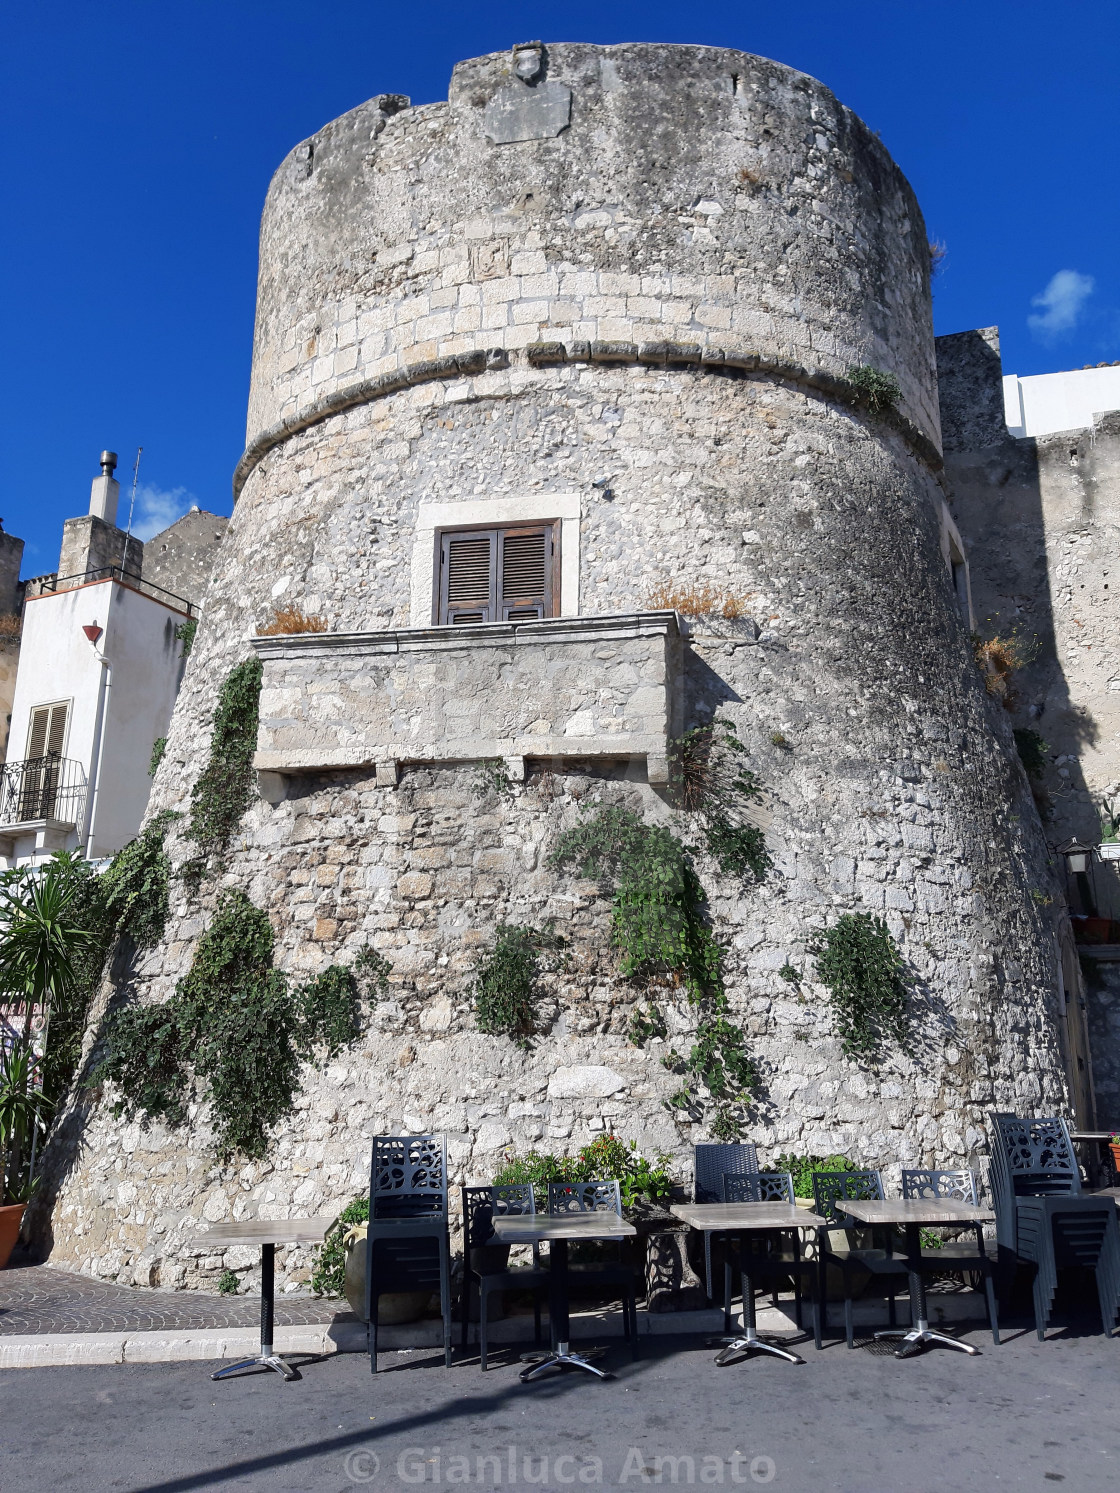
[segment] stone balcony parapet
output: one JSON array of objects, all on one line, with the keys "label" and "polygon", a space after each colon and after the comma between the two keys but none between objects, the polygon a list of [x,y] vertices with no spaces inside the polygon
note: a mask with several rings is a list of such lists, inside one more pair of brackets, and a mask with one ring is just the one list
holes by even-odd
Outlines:
[{"label": "stone balcony parapet", "polygon": [[644,759],[649,782],[667,782],[669,740],[679,729],[676,684],[680,676],[681,625],[675,611],[660,611],[350,633],[311,633],[253,638],[252,645],[264,665],[255,767],[262,776],[373,766],[378,782],[396,782],[400,764],[505,759],[511,777],[522,777],[525,760]]}]

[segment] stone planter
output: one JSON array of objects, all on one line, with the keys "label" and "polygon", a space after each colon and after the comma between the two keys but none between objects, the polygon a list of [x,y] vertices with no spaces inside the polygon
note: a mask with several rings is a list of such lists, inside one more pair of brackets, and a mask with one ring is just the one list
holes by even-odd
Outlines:
[{"label": "stone planter", "polygon": [[24,1203],[0,1207],[0,1270],[5,1267],[18,1239],[24,1211]]},{"label": "stone planter", "polygon": [[[363,1223],[351,1229],[345,1237],[344,1292],[350,1308],[359,1320],[366,1321],[365,1305],[367,1224]],[[394,1325],[416,1321],[423,1315],[431,1296],[430,1291],[387,1293],[379,1297],[377,1321],[380,1326]]]}]

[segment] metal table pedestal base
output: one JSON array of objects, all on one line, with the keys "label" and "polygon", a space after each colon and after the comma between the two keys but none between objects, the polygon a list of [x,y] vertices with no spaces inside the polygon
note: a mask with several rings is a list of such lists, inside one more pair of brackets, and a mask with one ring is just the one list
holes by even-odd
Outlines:
[{"label": "metal table pedestal base", "polygon": [[901,1358],[912,1356],[925,1347],[934,1343],[953,1348],[978,1357],[981,1351],[974,1346],[942,1332],[930,1328],[927,1320],[922,1317],[909,1329],[894,1329],[876,1332],[874,1336],[876,1341],[899,1338],[899,1346],[895,1351],[895,1356]]},{"label": "metal table pedestal base", "polygon": [[600,1356],[605,1350],[591,1350],[582,1354],[570,1351],[569,1342],[558,1342],[555,1349],[540,1355],[525,1355],[529,1365],[521,1371],[519,1377],[522,1382],[528,1382],[550,1369],[578,1368],[604,1379],[611,1376],[590,1361],[591,1356]]},{"label": "metal table pedestal base", "polygon": [[212,1380],[219,1380],[245,1370],[265,1368],[278,1372],[286,1381],[294,1381],[300,1379],[301,1375],[295,1367],[287,1363],[281,1355],[271,1352],[265,1353],[262,1346],[261,1354],[225,1367],[211,1374]]},{"label": "metal table pedestal base", "polygon": [[796,1364],[803,1364],[804,1360],[794,1352],[762,1339],[750,1325],[743,1333],[737,1336],[709,1340],[706,1346],[721,1346],[721,1351],[715,1359],[716,1366],[727,1366],[745,1359],[754,1351],[771,1354]]}]

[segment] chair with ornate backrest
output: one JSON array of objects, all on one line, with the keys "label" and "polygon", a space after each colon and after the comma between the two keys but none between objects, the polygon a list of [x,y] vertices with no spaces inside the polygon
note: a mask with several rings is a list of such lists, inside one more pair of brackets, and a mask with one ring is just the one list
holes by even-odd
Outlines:
[{"label": "chair with ornate backrest", "polygon": [[[732,1143],[699,1143],[694,1146],[694,1202],[701,1204],[724,1202],[724,1178],[729,1175],[750,1175],[758,1172],[757,1148],[753,1142]],[[703,1241],[707,1299],[712,1300],[712,1233],[705,1231]],[[725,1270],[728,1263],[725,1257]]]},{"label": "chair with ornate backrest", "polygon": [[445,1143],[441,1137],[375,1137],[372,1150],[367,1241],[365,1302],[371,1373],[377,1370],[377,1301],[382,1294],[401,1292],[439,1291],[443,1321],[445,1366],[451,1368],[451,1304]]},{"label": "chair with ornate backrest", "polygon": [[1058,1116],[1035,1120],[994,1111],[990,1116],[993,1134],[990,1176],[997,1226],[1002,1284],[1006,1287],[1020,1259],[1035,1267],[1033,1297],[1037,1337],[1042,1341],[1051,1312],[1059,1267],[1072,1266],[1094,1269],[1104,1332],[1111,1332],[1120,1308],[1120,1226],[1114,1201],[1082,1192],[1081,1176],[1066,1121]]},{"label": "chair with ornate backrest", "polygon": [[[815,1289],[817,1268],[816,1262],[801,1255],[799,1230],[791,1230],[791,1243],[786,1243],[781,1234],[750,1234],[749,1239],[749,1270],[741,1273],[742,1289],[747,1290],[746,1279],[770,1284],[772,1305],[777,1305],[777,1291],[782,1281],[792,1279],[794,1285],[796,1322],[802,1328],[803,1280],[809,1284],[815,1345],[822,1347],[819,1300]],[[723,1200],[727,1203],[753,1203],[782,1202],[794,1206],[795,1200],[792,1178],[789,1172],[757,1172],[752,1174],[726,1174],[723,1179]],[[724,1266],[724,1306],[725,1324],[730,1320],[732,1271],[731,1262],[727,1259]]]},{"label": "chair with ornate backrest", "polygon": [[[999,1344],[998,1314],[994,1284],[994,1261],[985,1243],[982,1224],[973,1227],[974,1239],[961,1238],[921,1252],[922,1274],[956,1274],[982,1277],[985,1292],[988,1322],[995,1345]],[[955,1199],[974,1205],[979,1201],[976,1173],[968,1169],[940,1170],[903,1168],[901,1174],[902,1199]]]},{"label": "chair with ornate backrest", "polygon": [[[507,1267],[509,1247],[494,1244],[492,1218],[535,1214],[535,1199],[531,1183],[467,1187],[461,1189],[464,1226],[464,1269],[462,1299],[462,1348],[467,1348],[472,1283],[477,1287],[479,1303],[480,1370],[487,1369],[488,1300],[492,1291],[532,1291],[534,1305],[534,1343],[539,1346],[541,1339],[541,1297],[547,1291],[548,1271],[540,1265],[539,1244],[532,1245],[532,1267]],[[488,1252],[500,1252],[503,1262],[499,1267],[488,1257]]]},{"label": "chair with ornate backrest", "polygon": [[[818,1286],[822,1327],[827,1325],[827,1269],[830,1265],[840,1272],[844,1295],[845,1336],[849,1349],[854,1347],[852,1296],[853,1278],[859,1268],[886,1279],[890,1325],[894,1327],[896,1319],[896,1296],[898,1280],[906,1274],[906,1259],[895,1249],[889,1230],[872,1230],[873,1248],[854,1247],[851,1236],[865,1229],[837,1206],[840,1200],[883,1200],[884,1194],[881,1174],[877,1169],[845,1172],[813,1172],[812,1179],[815,1212],[829,1221],[817,1230]],[[847,1235],[847,1252],[833,1250],[829,1234],[838,1231]],[[873,1244],[877,1236],[881,1238],[881,1244]]]},{"label": "chair with ornate backrest", "polygon": [[[623,1307],[624,1336],[630,1341],[633,1355],[637,1353],[636,1293],[634,1271],[620,1259],[618,1264],[574,1264],[568,1268],[572,1283],[591,1288],[605,1287],[617,1291]],[[611,1212],[622,1217],[620,1187],[617,1179],[572,1183],[548,1183],[548,1214]]]}]

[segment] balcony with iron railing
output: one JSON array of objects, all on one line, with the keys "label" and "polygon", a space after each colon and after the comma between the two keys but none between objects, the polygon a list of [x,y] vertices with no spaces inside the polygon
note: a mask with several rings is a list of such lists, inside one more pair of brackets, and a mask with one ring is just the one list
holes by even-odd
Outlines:
[{"label": "balcony with iron railing", "polygon": [[48,826],[57,829],[74,829],[81,825],[84,814],[87,786],[83,764],[53,752],[43,756],[0,764],[0,835],[10,837],[18,832]]}]

